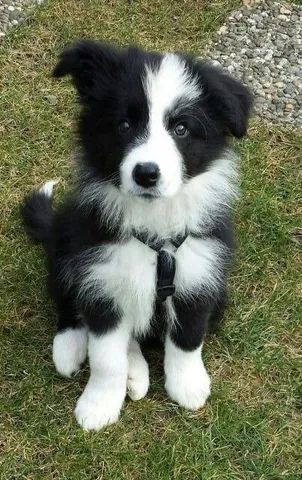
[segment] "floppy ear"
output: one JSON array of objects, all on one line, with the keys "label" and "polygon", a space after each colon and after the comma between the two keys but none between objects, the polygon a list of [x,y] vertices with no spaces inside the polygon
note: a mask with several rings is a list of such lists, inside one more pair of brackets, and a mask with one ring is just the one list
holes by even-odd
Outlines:
[{"label": "floppy ear", "polygon": [[108,45],[98,42],[90,40],[84,40],[77,43],[70,48],[63,51],[53,72],[53,76],[58,78],[63,76],[70,75],[77,90],[81,98],[93,96],[94,88],[98,80],[102,79],[104,82],[113,80],[117,72],[119,61],[119,53],[117,49]]},{"label": "floppy ear", "polygon": [[246,133],[252,106],[252,96],[249,90],[239,81],[224,73],[222,69],[207,63],[202,63],[199,69],[201,82],[206,96],[210,111],[213,111],[218,120],[221,121],[227,132],[233,135],[237,138],[243,137]]}]

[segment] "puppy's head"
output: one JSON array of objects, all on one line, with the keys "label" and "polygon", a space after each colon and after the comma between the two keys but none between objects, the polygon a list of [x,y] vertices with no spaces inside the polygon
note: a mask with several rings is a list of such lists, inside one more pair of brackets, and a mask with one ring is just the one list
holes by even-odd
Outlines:
[{"label": "puppy's head", "polygon": [[239,82],[233,79],[214,66],[179,54],[169,53],[164,54],[148,53],[133,47],[123,50],[93,41],[83,41],[63,52],[54,71],[55,78],[70,74],[77,90],[82,109],[80,119],[79,133],[84,152],[84,158],[98,178],[109,181],[126,194],[152,199],[173,196],[193,177],[205,171],[213,161],[220,157],[227,144],[227,138],[232,135],[238,138],[245,134],[251,105],[251,97],[247,89]]}]

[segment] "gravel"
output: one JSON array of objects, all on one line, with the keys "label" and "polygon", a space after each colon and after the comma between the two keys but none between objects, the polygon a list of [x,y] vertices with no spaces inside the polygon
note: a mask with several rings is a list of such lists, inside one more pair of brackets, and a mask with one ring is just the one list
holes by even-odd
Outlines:
[{"label": "gravel", "polygon": [[5,36],[9,28],[15,26],[21,25],[22,23],[26,22],[26,15],[24,11],[26,11],[28,7],[38,5],[44,2],[42,0],[0,0],[0,39]]},{"label": "gravel", "polygon": [[247,2],[250,6],[243,6],[240,10],[232,12],[227,21],[218,31],[211,43],[207,48],[206,57],[226,69],[233,75],[243,81],[253,92],[255,96],[255,112],[258,117],[271,123],[291,124],[298,127],[302,127],[302,6],[276,1],[260,1]]}]

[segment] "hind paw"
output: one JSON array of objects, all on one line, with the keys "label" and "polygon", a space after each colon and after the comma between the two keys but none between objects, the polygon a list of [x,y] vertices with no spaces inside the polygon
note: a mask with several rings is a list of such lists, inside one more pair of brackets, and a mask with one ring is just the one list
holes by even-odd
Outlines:
[{"label": "hind paw", "polygon": [[56,369],[62,376],[69,377],[80,369],[81,364],[84,362],[87,354],[87,332],[85,328],[72,329],[68,329],[56,334],[53,344],[53,359]]}]

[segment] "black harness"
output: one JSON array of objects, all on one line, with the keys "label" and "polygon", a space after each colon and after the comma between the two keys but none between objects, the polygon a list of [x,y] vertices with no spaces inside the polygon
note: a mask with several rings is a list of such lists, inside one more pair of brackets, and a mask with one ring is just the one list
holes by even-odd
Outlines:
[{"label": "black harness", "polygon": [[[148,237],[143,233],[134,232],[133,236],[138,240],[153,250],[157,252],[157,296],[161,302],[164,302],[167,298],[175,293],[174,277],[175,277],[176,264],[175,253],[180,246],[184,243],[188,235],[187,232],[184,236],[179,235],[173,239],[167,239],[155,241],[148,241]],[[167,240],[175,247],[175,251],[172,253],[162,248]]]}]

